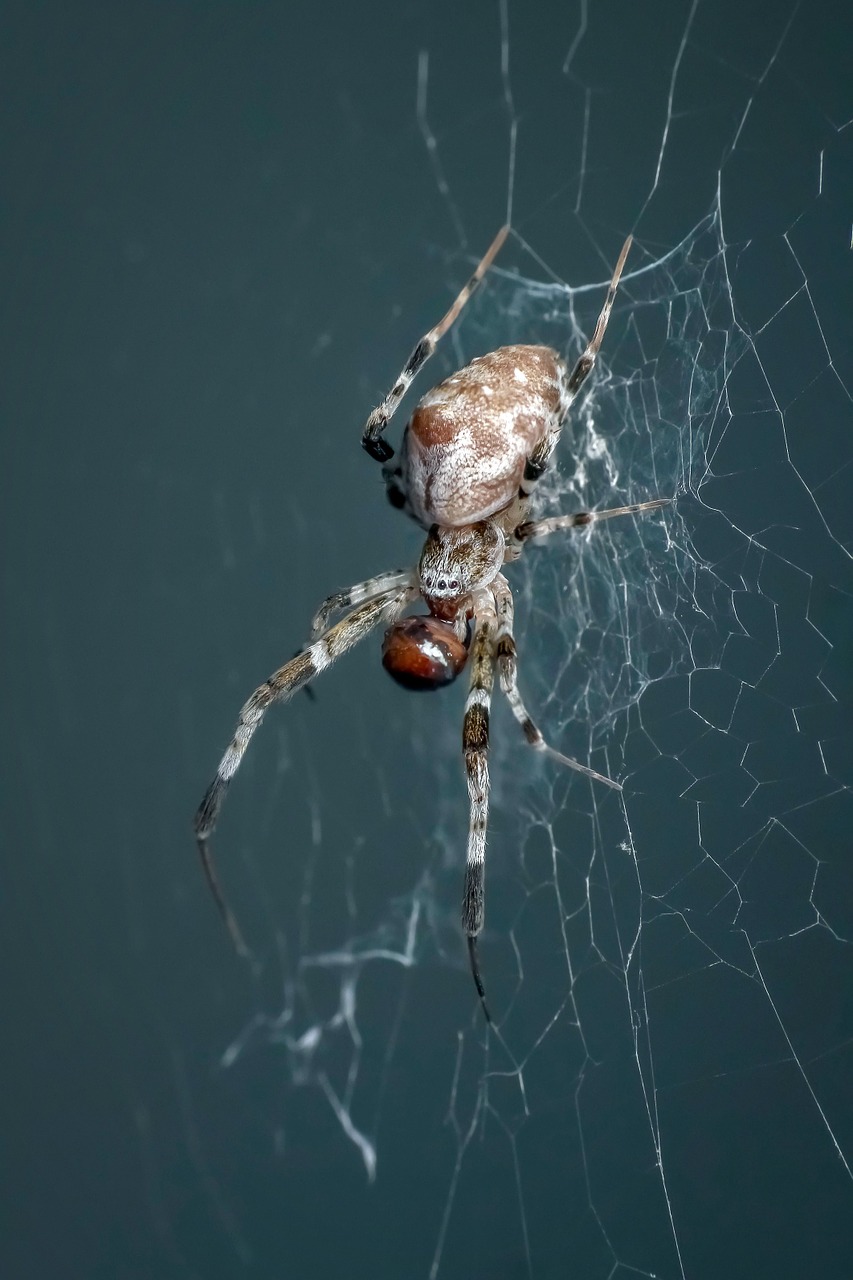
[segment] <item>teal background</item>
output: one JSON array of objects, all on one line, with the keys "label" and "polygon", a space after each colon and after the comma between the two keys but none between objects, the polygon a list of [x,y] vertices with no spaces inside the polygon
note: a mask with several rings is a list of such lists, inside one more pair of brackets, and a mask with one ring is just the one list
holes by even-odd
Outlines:
[{"label": "teal background", "polygon": [[[276,1019],[307,917],[312,952],[369,929],[417,879],[438,790],[453,782],[461,861],[465,813],[459,772],[425,763],[424,742],[454,752],[459,701],[415,706],[384,679],[369,644],[265,734],[230,800],[219,865],[263,966],[253,977],[231,955],[198,874],[189,822],[247,692],[300,643],[314,607],[330,590],[417,555],[418,533],[385,505],[376,469],[357,446],[362,419],[505,215],[507,156],[497,5],[429,4],[6,4],[0,16],[0,411],[4,705],[2,724],[2,1275],[10,1280],[270,1276],[556,1276],[845,1277],[852,1273],[853,1185],[817,1107],[849,1160],[853,1152],[849,756],[851,641],[850,506],[850,19],[837,6],[779,7],[699,4],[685,48],[663,178],[647,210],[673,71],[690,9],[683,3],[593,5],[569,77],[560,70],[584,11],[572,4],[510,5],[511,84],[520,125],[513,225],[563,279],[600,281],[629,228],[651,254],[663,254],[712,208],[720,167],[738,313],[756,335],[762,364],[730,389],[741,413],[701,509],[683,501],[700,550],[728,581],[760,582],[762,600],[744,624],[755,652],[754,683],[773,666],[747,739],[779,750],[765,839],[740,852],[754,873],[738,927],[763,910],[761,957],[785,1027],[816,1088],[813,1100],[754,977],[736,978],[737,944],[721,929],[722,972],[708,950],[681,969],[675,909],[648,938],[639,1003],[651,1011],[667,1196],[663,1195],[626,1017],[592,987],[585,1023],[595,1064],[584,1065],[566,1025],[529,1067],[534,1114],[525,1120],[511,1082],[494,1080],[488,1124],[465,1139],[484,1065],[469,985],[448,927],[445,963],[379,967],[358,993],[363,1048],[354,1110],[379,1150],[374,1184],[315,1081],[324,1071],[342,1089],[351,1047],[330,1035],[305,1089],[275,1027],[264,1023],[231,1069],[221,1056],[253,1017]],[[644,712],[664,755],[645,780],[631,818],[674,902],[707,940],[715,935],[717,887],[679,873],[691,826],[677,769],[683,685],[661,682]],[[708,819],[709,848],[738,849],[745,796],[698,743],[693,773],[722,779]],[[463,249],[416,126],[416,75],[419,50],[430,51],[429,116],[468,246]],[[800,763],[771,712],[794,706],[813,751]],[[761,434],[768,384],[784,404],[788,451]],[[787,812],[808,856],[786,869],[773,818]],[[493,1002],[505,1006],[513,970],[498,944],[488,969]],[[574,1088],[584,1070],[585,1157],[579,1155]],[[311,977],[317,1011],[329,1006],[331,976]],[[591,107],[587,157],[580,160],[585,86]],[[351,873],[358,891],[353,919],[340,884]],[[531,929],[529,971],[548,976]]]}]

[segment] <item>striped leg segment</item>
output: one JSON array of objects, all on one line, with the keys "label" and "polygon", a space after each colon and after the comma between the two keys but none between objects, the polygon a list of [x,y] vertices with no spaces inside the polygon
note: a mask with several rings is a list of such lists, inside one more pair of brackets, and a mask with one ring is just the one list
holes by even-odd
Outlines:
[{"label": "striped leg segment", "polygon": [[462,919],[467,939],[473,977],[487,1021],[491,1022],[478,965],[476,941],[484,923],[484,872],[489,793],[488,754],[489,744],[489,713],[494,673],[494,654],[496,619],[493,606],[488,602],[476,610],[476,628],[470,655],[471,676],[463,723],[463,747],[470,805],[470,815]]},{"label": "striped leg segment", "polygon": [[624,244],[612,276],[606,299],[596,324],[593,337],[576,363],[570,375],[560,361],[560,391],[559,424],[537,444],[526,463],[520,488],[521,495],[528,498],[547,469],[561,434],[562,428],[573,402],[593,367],[605,333],[626,259],[632,243],[630,236]]},{"label": "striped leg segment", "polygon": [[511,590],[503,575],[498,575],[492,585],[497,612],[497,626],[496,649],[500,686],[529,744],[539,751],[563,765],[616,790],[621,790],[620,784],[558,751],[547,743],[541,732],[532,720],[521,697],[517,684],[517,652],[513,632],[514,605]]},{"label": "striped leg segment", "polygon": [[503,226],[470,278],[440,322],[418,342],[393,387],[383,400],[370,414],[362,436],[362,445],[371,456],[381,462],[387,462],[393,455],[393,450],[382,438],[382,434],[420,369],[434,352],[438,343],[450,328],[482,280],[501,248],[509,232],[509,226]]},{"label": "striped leg segment", "polygon": [[310,631],[310,643],[314,642],[328,631],[330,618],[335,612],[353,607],[384,593],[414,584],[415,575],[411,569],[400,569],[382,573],[352,586],[348,589],[330,596],[323,602],[312,620]]},{"label": "striped leg segment", "polygon": [[209,886],[237,950],[244,955],[249,955],[239,927],[225,900],[217,878],[209,844],[227,791],[253,736],[271,705],[288,699],[382,622],[390,621],[399,616],[417,594],[416,589],[397,585],[363,603],[278,670],[252,694],[241,710],[234,736],[221,761],[215,777],[208,788],[195,816],[194,825],[198,850]]},{"label": "striped leg segment", "polygon": [[619,283],[633,239],[630,235],[624,243],[611,279],[606,299],[598,318],[592,338],[577,362],[568,380],[567,389],[569,398],[567,408],[575,397],[594,366],[609,320]]},{"label": "striped leg segment", "polygon": [[559,441],[570,401],[567,401],[565,411],[561,414],[558,428],[547,434],[534,449],[530,456],[526,461],[520,486],[520,495],[526,498],[530,497],[537,484],[548,468],[551,457]]},{"label": "striped leg segment", "polygon": [[583,512],[553,517],[522,524],[514,531],[514,538],[523,542],[548,536],[556,532],[586,527],[594,523],[620,516],[639,514],[657,510],[670,504],[671,499],[663,498],[601,511]]}]

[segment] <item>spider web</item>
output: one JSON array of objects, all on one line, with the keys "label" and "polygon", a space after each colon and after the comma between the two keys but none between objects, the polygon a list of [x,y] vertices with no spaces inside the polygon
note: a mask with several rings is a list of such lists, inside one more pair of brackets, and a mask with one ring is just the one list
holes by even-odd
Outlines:
[{"label": "spider web", "polygon": [[[849,299],[850,116],[829,86],[827,31],[797,10],[752,34],[747,16],[672,5],[667,29],[643,63],[613,45],[654,36],[625,10],[617,30],[583,4],[548,33],[524,31],[515,9],[496,9],[490,39],[451,52],[441,40],[418,53],[411,121],[435,232],[413,224],[410,248],[452,295],[508,206],[515,235],[416,391],[477,353],[511,341],[549,342],[574,356],[591,330],[622,234],[636,237],[598,367],[569,424],[540,501],[540,514],[672,497],[664,512],[550,539],[513,567],[522,692],[551,743],[623,783],[618,795],[534,758],[496,693],[483,969],[496,1027],[487,1035],[472,995],[458,923],[467,805],[458,751],[460,700],[387,698],[387,762],[365,738],[354,748],[375,788],[355,814],[341,818],[310,729],[280,725],[273,777],[259,765],[252,785],[270,797],[260,838],[273,840],[283,791],[304,794],[312,835],[285,892],[271,892],[258,843],[242,862],[272,940],[247,1018],[221,1057],[238,1094],[258,1078],[261,1060],[287,1088],[264,1112],[285,1155],[336,1131],[380,1196],[401,1177],[415,1197],[405,1275],[441,1276],[477,1274],[580,1275],[841,1275],[851,1207],[851,938],[849,672],[851,627],[849,338],[840,340]],[[393,328],[371,332],[363,408],[370,408],[419,331],[411,310],[421,299],[399,298]],[[468,104],[456,61],[477,59],[479,103]],[[625,139],[632,92],[655,104]],[[399,1151],[400,1137],[424,1176],[422,1192]],[[468,230],[469,208],[485,209],[482,234]],[[344,732],[360,733],[354,692]]]}]

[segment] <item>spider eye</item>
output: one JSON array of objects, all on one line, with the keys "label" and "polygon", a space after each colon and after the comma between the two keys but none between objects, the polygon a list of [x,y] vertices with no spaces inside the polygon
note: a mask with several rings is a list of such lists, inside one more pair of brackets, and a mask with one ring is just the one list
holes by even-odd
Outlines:
[{"label": "spider eye", "polygon": [[386,631],[382,648],[382,660],[385,670],[402,686],[410,690],[434,690],[445,686],[455,680],[465,666],[468,655],[467,644],[460,640],[450,625],[432,616],[411,616],[401,620]]}]

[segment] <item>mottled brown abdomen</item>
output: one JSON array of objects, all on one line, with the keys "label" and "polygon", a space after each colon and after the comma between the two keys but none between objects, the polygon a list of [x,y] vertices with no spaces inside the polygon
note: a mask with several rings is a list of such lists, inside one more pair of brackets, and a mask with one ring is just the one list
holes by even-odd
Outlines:
[{"label": "mottled brown abdomen", "polygon": [[403,478],[411,512],[425,525],[461,527],[494,515],[516,499],[526,463],[536,445],[545,437],[558,432],[568,407],[567,368],[557,352],[545,346],[519,345],[501,348],[477,358],[426,394],[416,408],[406,430],[403,445]]}]

